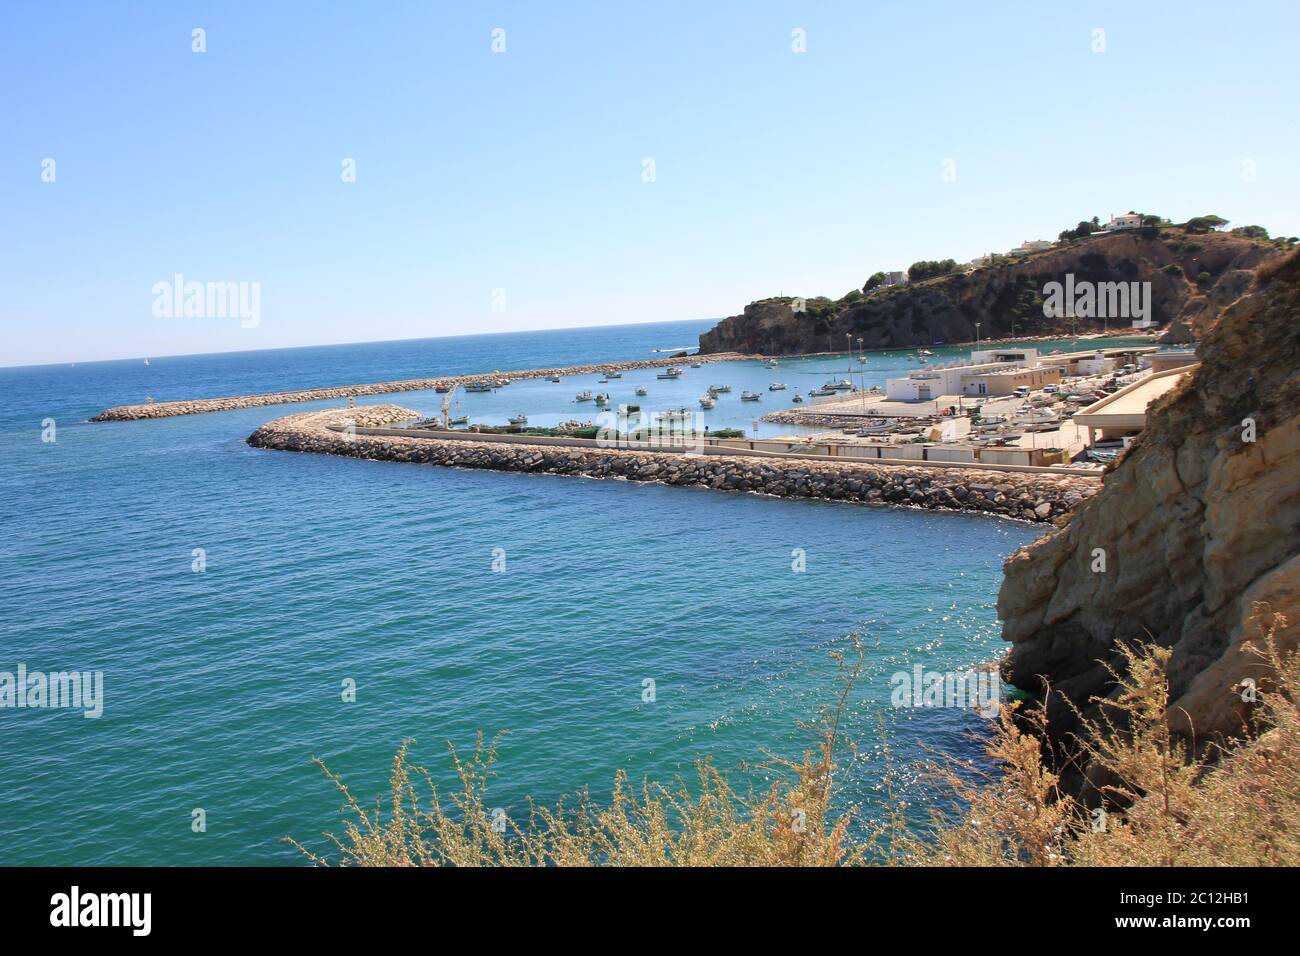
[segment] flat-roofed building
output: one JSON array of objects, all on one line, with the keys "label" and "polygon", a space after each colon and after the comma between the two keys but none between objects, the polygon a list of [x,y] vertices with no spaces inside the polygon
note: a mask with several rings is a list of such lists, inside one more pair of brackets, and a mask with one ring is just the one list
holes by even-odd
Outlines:
[{"label": "flat-roofed building", "polygon": [[970,360],[920,368],[905,377],[887,380],[886,395],[890,401],[932,401],[944,396],[985,396],[1010,394],[1018,387],[1040,388],[1044,385],[1062,381],[1059,367],[1040,365],[1036,349],[1003,348],[974,351]]},{"label": "flat-roofed building", "polygon": [[1059,365],[1066,376],[1093,375],[1106,374],[1123,365],[1137,365],[1146,357],[1158,350],[1154,345],[1147,347],[1122,347],[1060,353],[1043,357],[1042,363],[1046,365]]},{"label": "flat-roofed building", "polygon": [[1157,352],[1147,355],[1147,360],[1154,372],[1160,372],[1183,367],[1197,363],[1198,359],[1194,350],[1171,350],[1167,351]]},{"label": "flat-roofed building", "polygon": [[1072,418],[1075,424],[1089,429],[1090,442],[1128,438],[1139,433],[1145,428],[1148,406],[1158,398],[1175,388],[1185,375],[1198,366],[1192,365],[1154,373],[1077,412]]}]

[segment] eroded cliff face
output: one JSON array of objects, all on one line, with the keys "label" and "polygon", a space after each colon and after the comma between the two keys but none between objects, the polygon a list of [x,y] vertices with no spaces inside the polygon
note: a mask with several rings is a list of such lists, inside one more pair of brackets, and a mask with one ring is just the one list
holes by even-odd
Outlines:
[{"label": "eroded cliff face", "polygon": [[1198,348],[1201,364],[1177,389],[1150,406],[1147,429],[1105,480],[1101,492],[1078,507],[1068,524],[1010,556],[998,601],[1004,636],[1013,645],[1003,669],[1014,684],[1041,694],[1050,683],[1048,710],[1056,734],[1066,735],[1078,725],[1064,697],[1087,712],[1091,698],[1108,694],[1114,685],[1102,662],[1118,664],[1117,643],[1152,640],[1172,649],[1170,722],[1199,741],[1240,734],[1251,714],[1237,686],[1246,677],[1266,678],[1266,669],[1242,644],[1261,635],[1252,615],[1260,602],[1289,617],[1290,626],[1279,635],[1282,648],[1295,647],[1300,637],[1300,252],[1261,268],[1249,292],[1222,311],[1208,328]]},{"label": "eroded cliff face", "polygon": [[[1161,325],[1178,319],[1199,334],[1215,314],[1249,288],[1255,267],[1283,254],[1269,243],[1223,234],[1197,235],[1166,229],[1158,236],[1122,233],[1090,238],[1016,262],[861,295],[855,292],[839,300],[809,299],[803,312],[793,311],[790,298],[762,300],[748,305],[741,315],[726,318],[700,338],[702,353],[740,351],[779,355],[845,349],[845,335],[862,339],[867,350],[975,340],[975,323],[980,323],[980,338],[1060,334],[1073,330],[1070,321],[1043,316],[1043,289],[1048,282],[1064,282],[1068,273],[1078,282],[1149,281],[1153,319]],[[1101,329],[1101,318],[1077,323],[1080,331]],[[1109,319],[1111,330],[1128,327],[1128,319]]]}]

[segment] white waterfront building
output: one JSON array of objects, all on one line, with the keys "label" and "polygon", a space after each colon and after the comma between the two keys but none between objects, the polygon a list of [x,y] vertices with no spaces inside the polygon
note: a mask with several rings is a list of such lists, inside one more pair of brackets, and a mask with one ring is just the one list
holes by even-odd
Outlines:
[{"label": "white waterfront building", "polygon": [[973,397],[1010,394],[1018,387],[1041,388],[1044,384],[1059,383],[1061,376],[1060,366],[1040,364],[1037,349],[1001,348],[972,351],[970,359],[919,368],[905,377],[886,380],[886,398],[895,401],[932,401],[944,396],[966,396]]}]

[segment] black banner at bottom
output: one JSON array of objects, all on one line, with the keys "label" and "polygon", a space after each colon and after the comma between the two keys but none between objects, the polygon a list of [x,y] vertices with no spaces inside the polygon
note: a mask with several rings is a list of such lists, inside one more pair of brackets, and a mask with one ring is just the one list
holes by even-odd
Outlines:
[{"label": "black banner at bottom", "polygon": [[[808,919],[826,918],[828,928],[857,924],[862,931],[909,932],[953,942],[988,939],[983,933],[1070,932],[1201,934],[1230,945],[1238,934],[1281,925],[1282,884],[1290,875],[1263,870],[902,869],[770,870],[475,870],[12,868],[0,870],[0,921],[8,944],[33,936],[75,936],[82,943],[95,939],[222,942],[245,940],[337,943],[350,939],[424,937],[442,922],[462,930],[468,925],[489,929],[495,942],[517,933],[520,940],[591,937],[620,948],[651,927],[684,922],[737,939],[752,935],[762,938],[783,921],[809,930]],[[609,937],[610,920],[627,919],[632,938]]]}]

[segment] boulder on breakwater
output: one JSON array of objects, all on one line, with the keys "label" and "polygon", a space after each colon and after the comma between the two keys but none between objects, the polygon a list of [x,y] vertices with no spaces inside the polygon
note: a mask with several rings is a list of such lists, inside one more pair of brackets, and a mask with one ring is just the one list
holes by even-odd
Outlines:
[{"label": "boulder on breakwater", "polygon": [[[1064,521],[1069,512],[1101,486],[1095,478],[972,469],[877,465],[819,460],[729,456],[691,456],[676,452],[645,451],[367,434],[359,430],[415,418],[417,413],[393,404],[301,413],[274,420],[258,428],[247,440],[253,447],[422,464],[645,481],[799,498],[808,498],[927,509],[977,512],[1042,523]],[[359,432],[336,430],[350,422]]]}]

